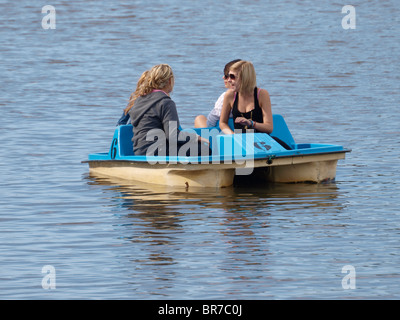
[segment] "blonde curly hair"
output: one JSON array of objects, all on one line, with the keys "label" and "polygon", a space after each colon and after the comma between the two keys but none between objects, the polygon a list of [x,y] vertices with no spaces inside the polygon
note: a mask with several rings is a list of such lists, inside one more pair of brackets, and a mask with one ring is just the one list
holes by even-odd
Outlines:
[{"label": "blonde curly hair", "polygon": [[144,71],[137,83],[136,89],[131,95],[127,106],[125,109],[125,114],[127,114],[134,104],[135,100],[140,96],[144,96],[150,93],[154,90],[161,90],[165,88],[169,84],[169,80],[174,77],[172,69],[169,65],[165,64],[154,65],[150,70]]}]

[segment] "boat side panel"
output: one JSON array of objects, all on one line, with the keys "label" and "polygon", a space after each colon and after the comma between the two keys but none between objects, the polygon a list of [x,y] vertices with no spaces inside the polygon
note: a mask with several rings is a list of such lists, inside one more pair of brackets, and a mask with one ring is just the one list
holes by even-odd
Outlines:
[{"label": "boat side panel", "polygon": [[321,161],[302,163],[295,164],[288,166],[273,166],[269,167],[266,171],[265,180],[272,182],[290,183],[303,182],[310,182],[319,183],[329,181],[333,181],[336,176],[337,160],[330,160],[326,161]]},{"label": "boat side panel", "polygon": [[146,166],[139,163],[136,165],[132,163],[121,161],[91,161],[89,164],[90,172],[95,174],[113,177],[131,181],[138,181],[155,184],[172,186],[191,187],[215,187],[219,188],[229,186],[233,184],[233,180],[235,173],[235,169],[231,168],[192,170],[188,170],[176,168],[169,168],[168,166],[160,167],[156,169],[152,166]]}]

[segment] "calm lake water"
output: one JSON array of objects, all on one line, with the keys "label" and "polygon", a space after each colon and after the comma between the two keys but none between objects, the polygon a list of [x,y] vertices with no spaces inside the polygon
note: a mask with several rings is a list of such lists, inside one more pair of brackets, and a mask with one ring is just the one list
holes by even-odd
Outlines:
[{"label": "calm lake water", "polygon": [[[0,128],[0,299],[398,299],[400,291],[400,176],[399,171],[400,149],[400,58],[400,12],[397,1],[354,1],[356,29],[344,29],[342,8],[348,2],[290,1],[150,1],[101,1],[1,1],[0,20],[0,107],[2,118]],[[274,113],[284,115],[296,141],[339,144],[353,150],[338,165],[336,182],[318,185],[310,184],[241,185],[219,190],[190,191],[138,184],[129,186],[121,182],[90,176],[87,164],[82,164],[88,154],[108,150],[116,123],[139,76],[143,71],[158,63],[170,63],[177,77],[173,97],[176,102],[183,127],[191,127],[196,114],[207,114],[223,90],[222,71],[226,62],[237,58],[251,60],[255,65],[259,87],[269,89]],[[42,29],[42,6],[53,5],[56,11],[56,29]],[[355,273],[354,281],[345,277]]]}]

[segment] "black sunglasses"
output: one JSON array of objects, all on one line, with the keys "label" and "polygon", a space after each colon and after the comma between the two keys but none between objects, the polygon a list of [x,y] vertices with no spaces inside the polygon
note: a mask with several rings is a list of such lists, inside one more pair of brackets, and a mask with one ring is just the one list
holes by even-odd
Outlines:
[{"label": "black sunglasses", "polygon": [[236,76],[233,74],[227,74],[229,75],[224,75],[225,80],[226,79],[231,78],[229,79],[235,80]]}]

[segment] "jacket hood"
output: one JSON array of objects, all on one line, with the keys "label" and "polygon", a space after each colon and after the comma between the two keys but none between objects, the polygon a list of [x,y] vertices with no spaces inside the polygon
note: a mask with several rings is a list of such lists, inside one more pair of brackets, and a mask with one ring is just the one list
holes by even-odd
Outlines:
[{"label": "jacket hood", "polygon": [[157,104],[161,101],[166,99],[170,100],[171,98],[163,92],[154,92],[147,94],[148,95],[138,97],[129,112],[132,124],[135,126],[140,122],[143,116],[146,112]]}]

